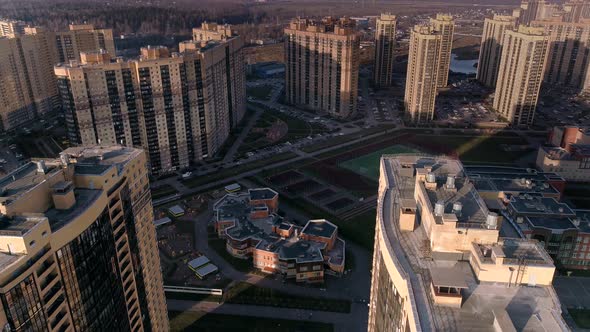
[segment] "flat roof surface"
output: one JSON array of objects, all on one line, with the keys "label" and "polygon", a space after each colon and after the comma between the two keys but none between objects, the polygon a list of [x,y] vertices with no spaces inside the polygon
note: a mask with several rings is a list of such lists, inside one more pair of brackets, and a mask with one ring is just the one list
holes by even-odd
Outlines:
[{"label": "flat roof surface", "polygon": [[509,206],[516,212],[522,214],[541,214],[548,215],[575,216],[574,212],[567,204],[559,202],[553,198],[543,197],[528,195],[519,195],[510,199]]},{"label": "flat roof surface", "polygon": [[[382,218],[376,221],[381,223],[385,244],[381,250],[386,250],[391,254],[395,268],[399,270],[411,289],[408,299],[411,304],[413,314],[418,318],[417,326],[411,326],[412,330],[417,329],[439,331],[495,331],[495,312],[505,312],[517,331],[568,330],[561,316],[559,301],[550,287],[508,287],[507,284],[478,282],[469,263],[464,261],[447,261],[434,259],[431,254],[423,249],[423,244],[429,240],[422,224],[413,232],[400,232],[398,224],[398,215],[400,198],[411,198],[408,188],[413,186],[406,176],[412,172],[402,168],[405,163],[428,159],[423,155],[405,155],[401,157],[383,157],[381,180],[388,185],[380,194],[382,205]],[[429,286],[436,278],[440,278],[437,268],[452,268],[462,275],[467,288],[462,291],[464,299],[461,308],[442,307],[434,304],[429,294]],[[517,250],[520,246],[515,245],[509,242],[502,248],[509,258],[520,254]],[[450,158],[442,157],[429,157],[435,162],[447,162]],[[455,276],[445,282],[443,275],[441,283],[455,283]],[[531,257],[538,257],[534,250]],[[543,320],[536,319],[538,314]]]},{"label": "flat roof surface", "polygon": [[573,224],[569,218],[541,217],[527,217],[526,219],[532,227],[540,227],[555,230],[560,230],[573,229],[577,228]]},{"label": "flat roof surface", "polygon": [[68,224],[72,220],[77,217],[91,207],[94,202],[99,198],[103,191],[94,189],[85,189],[79,188],[74,190],[74,194],[76,201],[74,205],[69,209],[66,210],[50,209],[44,213],[48,219],[52,232],[55,232],[62,227]]},{"label": "flat roof surface", "polygon": [[271,199],[277,196],[279,194],[278,193],[271,189],[267,188],[262,188],[258,189],[249,189],[249,193],[251,201],[252,200],[260,200]]},{"label": "flat roof surface", "polygon": [[223,189],[231,191],[236,190],[240,190],[241,188],[241,187],[238,183],[235,183],[228,185]]},{"label": "flat roof surface", "polygon": [[580,225],[578,227],[579,230],[586,233],[590,233],[590,210],[576,210],[576,218],[580,221]]},{"label": "flat roof surface", "polygon": [[30,162],[9,173],[0,179],[0,201],[17,200],[20,195],[34,188],[38,185],[43,182],[57,170],[54,166],[47,165],[47,170],[46,174],[41,174],[37,173],[37,166],[34,162]]},{"label": "flat roof surface", "polygon": [[337,229],[335,225],[326,220],[321,219],[319,220],[310,220],[305,226],[302,231],[302,233],[326,238],[330,238],[333,236]]},{"label": "flat roof surface", "polygon": [[208,264],[204,266],[199,268],[195,271],[196,274],[202,277],[209,275],[209,274],[217,272],[218,270],[217,266],[216,266],[212,264]]},{"label": "flat roof surface", "polygon": [[178,205],[171,206],[173,207],[168,208],[168,212],[169,212],[174,215],[178,215],[186,213],[185,212],[185,211],[182,207]]},{"label": "flat roof surface", "polygon": [[77,173],[88,175],[101,175],[113,166],[117,167],[118,172],[121,172],[125,164],[143,152],[143,150],[115,145],[113,146],[98,146],[72,147],[65,150],[60,155],[67,156],[71,160],[75,160],[75,169]]},{"label": "flat roof surface", "polygon": [[28,232],[40,222],[43,216],[37,217],[23,217],[19,216],[15,218],[8,218],[4,216],[0,216],[0,235],[7,236],[20,236],[24,235]]},{"label": "flat roof surface", "polygon": [[279,253],[279,257],[283,259],[294,260],[298,263],[311,262],[323,262],[324,259],[320,250],[325,247],[325,244],[310,241],[296,240],[293,241],[285,241],[280,248]]},{"label": "flat roof surface", "polygon": [[430,267],[430,273],[432,278],[432,282],[434,286],[442,287],[469,288],[464,278],[463,272],[459,268],[451,267]]},{"label": "flat roof surface", "polygon": [[500,166],[466,166],[465,171],[467,175],[474,184],[477,190],[484,191],[532,192],[549,193],[555,193],[559,192],[553,186],[548,183],[549,180],[562,179],[554,173],[545,173],[529,168],[504,167]]},{"label": "flat roof surface", "polygon": [[201,267],[206,264],[210,262],[210,260],[205,256],[200,256],[188,262],[189,267],[193,268],[191,269],[196,269]]}]

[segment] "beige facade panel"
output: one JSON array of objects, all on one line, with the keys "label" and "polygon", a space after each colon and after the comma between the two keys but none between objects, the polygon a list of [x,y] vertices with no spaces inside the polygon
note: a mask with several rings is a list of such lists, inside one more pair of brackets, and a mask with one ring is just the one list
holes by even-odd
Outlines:
[{"label": "beige facade panel", "polygon": [[296,19],[285,29],[286,91],[286,99],[290,104],[297,105],[316,112],[325,112],[335,117],[346,118],[355,114],[357,106],[360,37],[348,26],[349,22],[343,19],[338,22],[326,19],[322,22],[313,22],[303,19]]},{"label": "beige facade panel", "polygon": [[545,32],[549,37],[549,46],[547,62],[544,76],[544,80],[547,84],[559,86],[568,86],[577,89],[588,89],[590,86],[590,74],[589,67],[590,57],[588,50],[590,47],[590,21],[586,19],[578,23],[572,23],[562,22],[561,19],[549,19],[545,20],[531,22],[533,26],[545,28]]},{"label": "beige facade panel", "polygon": [[395,60],[396,32],[396,25],[397,23],[395,15],[387,14],[383,14],[376,20],[375,37],[375,50],[374,73],[374,81],[376,87],[387,87],[392,85],[393,68]]},{"label": "beige facade panel", "polygon": [[433,120],[434,116],[435,101],[437,93],[437,88],[439,64],[440,57],[439,54],[441,47],[440,45],[442,36],[434,31],[431,27],[416,25],[411,32],[404,101],[407,120],[414,123],[427,123]]},{"label": "beige facade panel", "polygon": [[93,25],[82,24],[80,25],[70,25],[68,31],[59,32],[55,34],[55,41],[57,49],[57,63],[64,63],[73,60],[80,61],[80,52],[91,52],[103,50],[114,56],[116,54],[112,29],[95,29]]},{"label": "beige facade panel", "polygon": [[[394,156],[381,158],[376,224],[375,245],[373,255],[372,278],[368,325],[368,332],[401,331],[452,331],[475,330],[542,330],[569,331],[561,316],[559,301],[551,285],[555,269],[552,259],[538,241],[499,238],[500,223],[497,215],[491,213],[466,174],[460,162],[449,158],[423,155]],[[515,302],[536,308],[526,316],[519,310],[508,305]],[[539,314],[544,320],[537,320]]]},{"label": "beige facade panel", "polygon": [[[187,167],[192,162],[212,157],[226,141],[232,126],[232,110],[245,109],[245,103],[239,102],[240,95],[231,93],[232,87],[228,85],[228,72],[227,43],[211,41],[202,43],[190,41],[181,43],[182,53],[170,53],[166,48],[158,47],[143,48],[141,59],[128,61],[113,59],[105,52],[82,53],[82,62],[57,66],[55,70],[62,92],[70,140],[79,144],[118,144],[144,148],[148,153],[151,169],[154,174],[164,174]],[[236,91],[243,84],[235,80],[234,87]]]},{"label": "beige facade panel", "polygon": [[54,109],[57,101],[58,93],[53,74],[53,45],[51,40],[53,35],[38,28],[31,28],[25,27],[23,32],[9,37],[0,37],[0,92],[0,114],[2,130],[11,130],[22,124],[33,120],[39,116]]},{"label": "beige facade panel", "polygon": [[517,18],[513,16],[508,16],[494,15],[494,18],[485,18],[477,71],[477,79],[483,84],[488,87],[495,87],[497,79],[502,51],[504,33],[508,30],[514,30],[516,27],[516,22]]},{"label": "beige facade panel", "polygon": [[514,125],[522,125],[527,126],[532,125],[534,117],[546,63],[549,46],[549,39],[542,28],[532,28],[521,26],[518,31],[506,31],[504,36],[503,47],[493,107],[501,116]]},{"label": "beige facade panel", "polygon": [[169,330],[155,231],[145,154],[140,150],[121,147],[94,146],[86,148],[71,148],[63,152],[58,160],[44,160],[24,165],[0,181],[4,194],[0,199],[4,218],[0,238],[0,296],[3,300],[0,310],[0,321],[13,330],[29,328],[36,330],[112,330],[125,329],[141,331],[165,331]]},{"label": "beige facade panel", "polygon": [[440,88],[446,87],[448,83],[448,78],[450,66],[452,48],[454,29],[454,20],[451,15],[443,14],[437,14],[436,17],[431,19],[430,22],[436,32],[441,35],[440,44],[440,49],[438,53],[438,66],[437,87]]}]

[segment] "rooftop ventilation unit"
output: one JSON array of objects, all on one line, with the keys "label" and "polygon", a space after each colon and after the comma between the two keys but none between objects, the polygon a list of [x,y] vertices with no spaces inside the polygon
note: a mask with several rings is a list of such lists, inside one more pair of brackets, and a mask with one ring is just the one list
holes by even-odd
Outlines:
[{"label": "rooftop ventilation unit", "polygon": [[498,225],[498,216],[496,213],[492,212],[490,212],[487,216],[486,221],[486,225],[488,229],[496,229]]},{"label": "rooftop ventilation unit", "polygon": [[435,183],[436,181],[436,177],[434,173],[430,172],[427,175],[426,181],[429,183]]},{"label": "rooftop ventilation unit", "polygon": [[461,202],[458,201],[453,204],[453,213],[454,213],[458,216],[460,216],[462,212],[462,208],[463,206]]},{"label": "rooftop ventilation unit", "polygon": [[451,175],[449,175],[448,174],[446,183],[445,185],[447,189],[455,189],[455,176]]},{"label": "rooftop ventilation unit", "polygon": [[439,200],[435,205],[434,212],[435,216],[437,216],[442,217],[442,216],[444,213],[445,205],[443,200]]},{"label": "rooftop ventilation unit", "polygon": [[40,161],[36,161],[37,171],[37,173],[42,174],[46,174],[47,172],[47,168],[44,160],[38,160]]}]

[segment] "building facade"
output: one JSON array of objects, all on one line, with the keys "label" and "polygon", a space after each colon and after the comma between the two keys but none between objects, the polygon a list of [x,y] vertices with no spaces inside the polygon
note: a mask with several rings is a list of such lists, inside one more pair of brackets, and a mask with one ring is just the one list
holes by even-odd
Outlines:
[{"label": "building facade", "polygon": [[501,59],[503,38],[506,30],[514,30],[516,27],[516,22],[517,18],[513,16],[494,15],[494,18],[486,18],[484,21],[484,26],[482,36],[481,45],[477,70],[477,80],[488,87],[495,87],[496,83]]},{"label": "building facade", "polygon": [[52,110],[58,103],[58,92],[53,73],[54,45],[52,41],[52,34],[44,31],[40,28],[22,27],[15,22],[3,23],[14,32],[0,38],[0,112],[1,130],[12,130],[25,123],[32,121],[39,116]]},{"label": "building facade", "polygon": [[374,83],[377,88],[388,87],[392,85],[393,68],[395,61],[396,31],[396,16],[388,13],[386,14],[382,13],[376,21],[375,36],[375,49],[374,72]]},{"label": "building facade", "polygon": [[223,47],[225,52],[225,80],[227,87],[227,104],[229,108],[229,116],[231,128],[235,128],[242,119],[246,110],[246,68],[244,58],[244,42],[242,37],[234,33],[229,25],[220,25],[213,23],[203,23],[200,29],[198,28],[193,29],[193,40],[197,42],[216,42],[220,44],[218,47]]},{"label": "building facade", "polygon": [[590,269],[590,210],[572,210],[567,204],[558,202],[553,198],[542,197],[526,194],[510,198],[504,213],[505,217],[516,227],[521,237],[529,239],[534,239],[540,242],[551,256],[558,266],[565,269],[586,270]]},{"label": "building facade", "polygon": [[554,172],[569,181],[584,182],[590,181],[590,129],[583,127],[573,127],[554,127],[546,145],[540,147],[538,151],[536,163],[536,167],[546,172]]},{"label": "building facade", "polygon": [[533,122],[541,85],[545,68],[549,46],[549,39],[543,28],[535,28],[520,26],[518,31],[507,30],[504,36],[503,47],[493,105],[494,109],[511,124],[518,126],[530,126]]},{"label": "building facade", "polygon": [[21,21],[8,19],[4,19],[0,18],[0,36],[11,37],[15,37],[13,36],[25,34],[25,29],[27,26],[25,22]]},{"label": "building facade", "polygon": [[577,23],[584,19],[590,19],[590,0],[572,0],[567,2],[563,4],[564,16],[564,22],[570,22]]},{"label": "building facade", "polygon": [[55,33],[55,41],[57,52],[57,58],[55,63],[65,63],[71,60],[75,60],[80,61],[80,53],[85,52],[91,52],[101,50],[105,50],[110,54],[116,56],[112,29],[96,29],[92,24],[71,24],[68,31],[64,31]]},{"label": "building facade", "polygon": [[437,62],[438,66],[437,83],[437,87],[440,88],[446,87],[448,83],[448,78],[450,66],[453,39],[454,27],[454,20],[451,15],[443,14],[437,14],[435,18],[431,18],[430,23],[435,31],[440,34],[441,38],[440,43],[440,49],[438,53],[439,58]]},{"label": "building facade", "polygon": [[580,90],[584,89],[586,90],[590,89],[590,54],[590,20],[583,20],[577,23],[573,23],[563,22],[561,18],[550,19],[532,22],[532,26],[542,27],[549,38],[549,49],[546,67],[544,77],[544,81],[548,84],[556,86],[565,86]]},{"label": "building facade", "polygon": [[417,25],[411,30],[407,72],[404,99],[406,118],[409,122],[420,124],[433,121],[438,78],[440,45],[442,36],[431,27],[422,25]]},{"label": "building facade", "polygon": [[70,141],[76,144],[86,145],[99,143],[106,144],[121,144],[126,146],[143,147],[148,153],[152,175],[159,175],[187,167],[190,163],[213,156],[229,136],[231,125],[227,72],[226,45],[215,41],[201,42],[188,41],[180,44],[181,53],[171,53],[165,47],[148,47],[141,50],[142,54],[139,60],[125,61],[119,58],[113,60],[107,52],[82,53],[82,61],[55,67],[66,117]]},{"label": "building facade", "polygon": [[[561,317],[559,300],[551,286],[555,268],[550,257],[536,240],[499,238],[499,231],[503,223],[501,217],[489,210],[466,174],[460,162],[449,158],[423,155],[394,156],[381,158],[376,227],[368,326],[368,332],[404,331],[531,330],[545,330],[565,331],[570,330]],[[515,302],[535,308],[527,313],[509,304]],[[532,291],[522,285],[535,286]]]},{"label": "building facade", "polygon": [[295,18],[285,30],[286,96],[287,102],[317,112],[325,112],[332,116],[340,118],[347,118],[356,113],[357,103],[360,42],[359,36],[354,30],[354,22],[345,18],[338,20],[328,17],[319,22],[314,22],[307,19]]},{"label": "building facade", "polygon": [[268,188],[249,189],[247,193],[234,193],[228,194],[214,204],[214,224],[218,236],[226,240],[226,249],[232,255],[239,258],[245,258],[252,257],[254,267],[265,273],[282,275],[284,278],[293,279],[297,282],[316,283],[324,281],[324,275],[326,271],[341,275],[344,271],[345,253],[345,243],[338,235],[338,227],[325,219],[309,220],[303,228],[288,222],[277,215],[279,201],[278,193]]},{"label": "building facade", "polygon": [[558,14],[562,11],[558,4],[551,3],[545,0],[522,0],[518,14],[518,23],[524,25],[529,26],[534,21],[552,17],[554,14]]},{"label": "building facade", "polygon": [[85,148],[72,148],[65,150],[57,160],[41,160],[23,165],[0,180],[3,193],[1,199],[2,224],[0,234],[2,265],[0,276],[0,324],[10,330],[59,331],[109,330],[114,331],[165,331],[169,328],[159,260],[145,155],[141,150],[119,147],[96,146]]}]

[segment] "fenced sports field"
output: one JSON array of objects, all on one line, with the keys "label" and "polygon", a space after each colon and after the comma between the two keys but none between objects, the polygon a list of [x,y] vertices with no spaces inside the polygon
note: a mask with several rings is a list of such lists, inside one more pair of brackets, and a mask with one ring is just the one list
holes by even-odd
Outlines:
[{"label": "fenced sports field", "polygon": [[359,157],[354,159],[347,160],[339,164],[339,166],[369,178],[378,182],[379,176],[379,162],[382,155],[387,154],[391,155],[393,154],[412,153],[421,152],[417,150],[403,145],[395,145]]}]

